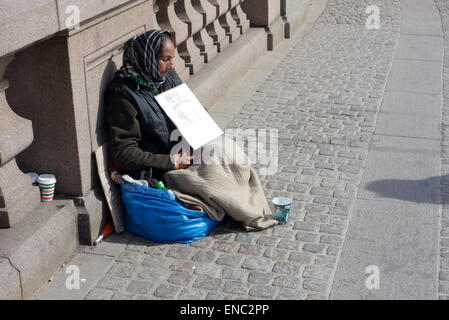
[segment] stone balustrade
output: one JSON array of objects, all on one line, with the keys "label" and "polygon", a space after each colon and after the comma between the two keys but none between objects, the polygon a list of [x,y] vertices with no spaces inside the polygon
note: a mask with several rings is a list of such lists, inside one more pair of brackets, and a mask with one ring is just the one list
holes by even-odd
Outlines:
[{"label": "stone balustrade", "polygon": [[20,221],[31,210],[38,205],[40,201],[40,197],[38,189],[32,186],[30,178],[21,172],[17,165],[15,157],[32,143],[33,139],[32,121],[20,117],[12,111],[6,99],[5,93],[9,86],[9,81],[3,78],[7,67],[14,59],[14,55],[0,57],[0,112],[1,116],[0,137],[0,227],[10,227]]},{"label": "stone balustrade", "polygon": [[[241,4],[246,0],[155,0],[155,8],[159,8],[155,12],[157,21],[159,26],[170,31],[177,47],[177,53],[184,61],[185,66],[189,69],[190,75],[194,74],[200,70],[204,64],[209,62],[230,43],[234,42],[245,32],[249,29],[249,21],[241,8]],[[183,74],[184,66],[178,61],[175,66],[180,74]]]}]

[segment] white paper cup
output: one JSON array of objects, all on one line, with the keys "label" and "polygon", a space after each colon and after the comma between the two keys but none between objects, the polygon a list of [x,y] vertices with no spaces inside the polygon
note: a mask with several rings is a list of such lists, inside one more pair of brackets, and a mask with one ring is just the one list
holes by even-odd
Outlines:
[{"label": "white paper cup", "polygon": [[278,220],[280,225],[281,224],[285,224],[287,222],[290,212],[292,201],[291,199],[283,197],[278,197],[272,200],[273,206],[275,210],[274,219]]},{"label": "white paper cup", "polygon": [[57,181],[55,176],[51,174],[43,174],[38,177],[37,181],[39,185],[41,197],[41,201],[43,202],[47,202],[52,201],[54,197],[55,185]]}]

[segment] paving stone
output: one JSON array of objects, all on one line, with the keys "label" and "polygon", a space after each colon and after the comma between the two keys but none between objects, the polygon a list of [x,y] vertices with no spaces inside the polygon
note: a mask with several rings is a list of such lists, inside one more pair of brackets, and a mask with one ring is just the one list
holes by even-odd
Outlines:
[{"label": "paving stone", "polygon": [[169,269],[173,271],[188,272],[193,272],[195,265],[193,262],[189,261],[174,261],[169,267]]},{"label": "paving stone", "polygon": [[276,276],[273,281],[272,285],[278,287],[288,288],[295,289],[299,287],[301,280],[298,278],[286,276]]},{"label": "paving stone", "polygon": [[266,285],[270,283],[273,278],[273,274],[271,273],[266,273],[257,271],[253,271],[249,273],[248,282],[254,284]]},{"label": "paving stone", "polygon": [[138,294],[147,295],[153,287],[154,285],[153,283],[140,280],[141,281],[136,281],[134,280],[130,282],[126,289],[126,291],[132,294]]},{"label": "paving stone", "polygon": [[288,261],[301,264],[309,264],[313,261],[312,260],[313,255],[305,253],[293,252],[291,252],[288,258]]},{"label": "paving stone", "polygon": [[198,248],[210,248],[213,244],[214,242],[212,238],[208,237],[205,237],[197,241],[190,243],[190,246]]},{"label": "paving stone", "polygon": [[216,279],[204,276],[198,276],[193,285],[194,288],[198,288],[215,291],[221,288],[221,287],[223,280],[219,279]]},{"label": "paving stone", "polygon": [[169,283],[182,286],[186,286],[190,284],[191,280],[193,279],[193,275],[188,273],[182,272],[172,272],[167,280]]},{"label": "paving stone", "polygon": [[273,272],[278,273],[296,276],[300,271],[300,265],[292,262],[276,262],[273,267]]},{"label": "paving stone", "polygon": [[324,249],[325,249],[325,245],[319,244],[306,244],[303,246],[303,250],[307,252],[315,253],[319,254],[323,253]]},{"label": "paving stone", "polygon": [[216,264],[221,265],[234,266],[239,265],[243,257],[236,255],[221,254],[217,259],[215,262]]},{"label": "paving stone", "polygon": [[303,281],[303,287],[304,289],[322,293],[326,291],[327,289],[327,283],[324,281],[312,279],[307,279]]},{"label": "paving stone", "polygon": [[97,287],[102,288],[113,290],[121,290],[125,288],[128,285],[129,281],[128,279],[124,278],[108,276],[106,276],[102,279],[101,279],[97,286]]},{"label": "paving stone", "polygon": [[315,233],[299,231],[300,232],[297,232],[295,236],[296,240],[304,242],[314,242],[319,240],[319,235]]},{"label": "paving stone", "polygon": [[245,271],[241,269],[228,268],[224,268],[222,272],[222,278],[225,279],[236,280],[240,280],[247,279],[247,271]]},{"label": "paving stone", "polygon": [[245,243],[249,243],[247,244],[253,243],[254,235],[250,233],[237,233],[235,237],[235,241]]},{"label": "paving stone", "polygon": [[183,300],[202,300],[204,299],[206,295],[206,291],[200,289],[192,288],[183,288],[181,292],[178,297],[178,299]]},{"label": "paving stone", "polygon": [[295,251],[299,249],[300,245],[300,243],[294,240],[281,239],[276,247],[280,249],[295,250]]},{"label": "paving stone", "polygon": [[199,250],[192,258],[192,260],[196,261],[207,262],[211,262],[215,260],[217,255],[214,251],[206,250]]},{"label": "paving stone", "polygon": [[136,272],[137,268],[138,267],[134,264],[126,263],[117,263],[113,269],[113,275],[118,277],[129,278]]},{"label": "paving stone", "polygon": [[276,237],[264,236],[260,236],[257,241],[257,244],[260,245],[270,247],[272,247],[276,245],[276,243],[280,240]]},{"label": "paving stone", "polygon": [[270,248],[266,249],[263,255],[263,256],[271,259],[275,261],[279,261],[286,260],[286,259],[288,255],[289,251],[276,248]]},{"label": "paving stone", "polygon": [[329,224],[324,224],[320,226],[320,232],[328,233],[330,234],[343,235],[345,228],[345,226],[343,225]]},{"label": "paving stone", "polygon": [[164,255],[165,255],[168,249],[169,249],[169,245],[165,244],[161,244],[155,243],[153,244],[148,246],[143,249],[143,253],[145,254]]},{"label": "paving stone", "polygon": [[147,255],[142,255],[141,260],[141,265],[148,267],[165,267],[166,263],[168,263],[168,258],[164,257],[165,256],[150,254],[145,254]]},{"label": "paving stone", "polygon": [[249,287],[248,283],[243,281],[227,280],[224,287],[223,292],[231,294],[236,294],[245,296],[247,294]]},{"label": "paving stone", "polygon": [[305,221],[300,221],[302,222],[295,222],[293,229],[299,230],[310,231],[318,231],[320,225],[317,223]]},{"label": "paving stone", "polygon": [[270,286],[266,286],[256,285],[249,290],[249,295],[253,297],[260,298],[270,299],[274,299],[277,293],[277,289]]},{"label": "paving stone", "polygon": [[331,270],[328,269],[321,266],[315,265],[311,265],[313,266],[306,266],[303,272],[302,277],[307,278],[312,278],[324,280],[329,280],[331,276]]},{"label": "paving stone", "polygon": [[243,270],[244,269],[251,270],[258,270],[264,272],[266,272],[270,270],[271,266],[271,262],[269,259],[261,257],[247,257],[242,265]]},{"label": "paving stone", "polygon": [[262,254],[263,248],[262,246],[247,244],[241,244],[239,248],[238,253],[246,255],[250,255],[259,256]]},{"label": "paving stone", "polygon": [[194,251],[193,248],[186,246],[172,246],[168,251],[166,255],[169,257],[180,259],[190,259]]},{"label": "paving stone", "polygon": [[194,268],[194,274],[201,275],[205,275],[211,277],[218,277],[218,276],[221,272],[221,268],[216,265],[203,263],[201,264],[197,264]]},{"label": "paving stone", "polygon": [[143,267],[141,268],[139,273],[138,274],[138,278],[141,279],[145,280],[154,281],[161,278],[165,278],[169,272],[168,270],[158,267],[153,267],[155,266],[151,267]]},{"label": "paving stone", "polygon": [[[139,263],[141,255],[140,256],[140,252],[136,251],[130,251],[126,250],[122,252],[116,260],[118,262],[135,264]],[[144,249],[142,248],[141,247],[142,250],[141,251]]]},{"label": "paving stone", "polygon": [[286,288],[282,288],[279,292],[277,296],[276,295],[276,300],[305,300],[306,296],[307,298],[307,293],[305,292],[300,291]]},{"label": "paving stone", "polygon": [[174,299],[179,292],[180,292],[181,288],[176,286],[162,284],[155,290],[154,294],[157,298],[158,297],[165,299]]},{"label": "paving stone", "polygon": [[322,235],[320,239],[320,242],[323,243],[335,246],[339,246],[342,244],[343,240],[340,236],[326,235]]},{"label": "paving stone", "polygon": [[221,241],[219,240],[214,242],[212,249],[228,253],[233,253],[234,251],[238,246],[238,244],[233,242],[225,241]]}]

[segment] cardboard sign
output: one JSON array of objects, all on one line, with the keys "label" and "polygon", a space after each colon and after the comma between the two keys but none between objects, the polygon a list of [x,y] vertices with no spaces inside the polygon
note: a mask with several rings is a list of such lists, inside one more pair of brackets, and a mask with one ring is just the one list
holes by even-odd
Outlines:
[{"label": "cardboard sign", "polygon": [[194,150],[199,148],[224,134],[224,133],[214,121],[186,84],[180,85],[154,97],[167,115],[176,126],[182,135]]}]

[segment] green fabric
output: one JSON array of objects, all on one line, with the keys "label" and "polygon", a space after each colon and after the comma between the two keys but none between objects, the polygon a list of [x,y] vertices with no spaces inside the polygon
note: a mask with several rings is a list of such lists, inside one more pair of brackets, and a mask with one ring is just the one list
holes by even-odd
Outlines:
[{"label": "green fabric", "polygon": [[152,85],[148,84],[145,80],[137,76],[132,79],[135,81],[140,85],[150,88],[156,95],[159,94],[158,90]]}]

